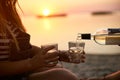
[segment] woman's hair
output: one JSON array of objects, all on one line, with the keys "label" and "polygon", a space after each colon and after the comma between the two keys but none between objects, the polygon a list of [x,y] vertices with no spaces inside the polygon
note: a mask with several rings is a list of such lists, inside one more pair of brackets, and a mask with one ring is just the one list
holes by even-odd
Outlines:
[{"label": "woman's hair", "polygon": [[8,26],[9,23],[16,27],[19,27],[17,28],[21,29],[21,31],[25,32],[25,30],[21,20],[17,12],[17,10],[16,6],[17,0],[0,0],[0,33],[2,33],[3,37],[3,38],[7,38],[5,37],[7,36],[4,37],[4,35],[8,34],[6,33],[9,32],[12,36],[16,44],[17,49],[19,50],[19,46],[17,40],[13,34],[10,30],[9,26],[10,28],[9,24]]},{"label": "woman's hair", "polygon": [[[12,25],[17,27],[21,29],[23,31],[25,31],[25,29],[19,16],[17,12],[16,6],[17,0],[0,0],[0,17],[1,19],[0,20],[1,25],[2,23],[6,24],[4,23],[6,22],[1,22],[4,20],[1,20],[2,18],[3,19],[8,22],[11,22]],[[2,26],[0,26],[1,28]],[[3,26],[3,27],[4,27],[5,26]]]}]

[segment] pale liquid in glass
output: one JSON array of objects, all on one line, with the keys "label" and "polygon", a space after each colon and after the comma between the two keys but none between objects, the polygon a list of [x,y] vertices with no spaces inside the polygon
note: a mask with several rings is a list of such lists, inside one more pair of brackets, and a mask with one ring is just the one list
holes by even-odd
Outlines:
[{"label": "pale liquid in glass", "polygon": [[84,50],[78,47],[72,47],[69,49],[70,55],[70,61],[73,62],[81,62],[81,54],[83,51]]}]

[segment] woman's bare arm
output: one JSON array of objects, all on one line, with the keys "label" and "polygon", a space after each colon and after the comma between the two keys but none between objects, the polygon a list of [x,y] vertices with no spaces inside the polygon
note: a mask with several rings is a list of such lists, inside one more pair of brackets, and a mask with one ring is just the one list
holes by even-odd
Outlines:
[{"label": "woman's bare arm", "polygon": [[29,62],[29,59],[25,59],[27,60],[13,61],[0,61],[0,76],[2,76],[13,75],[22,73],[27,72],[32,70],[32,68]]},{"label": "woman's bare arm", "polygon": [[56,51],[51,54],[51,52],[49,55],[48,51],[54,48],[54,46],[49,46],[45,48],[40,50],[40,48],[36,47],[32,48],[33,53],[37,53],[31,58],[25,59],[24,60],[12,61],[0,61],[0,76],[14,75],[23,73],[36,70],[36,69],[41,68],[46,66],[51,67],[56,66],[56,62],[55,64],[50,64],[48,63],[52,62],[56,61],[54,62],[58,61],[59,57],[58,56],[58,52]]},{"label": "woman's bare arm", "polygon": [[[13,61],[0,61],[0,76],[13,75],[22,73],[31,71],[32,69],[30,65],[31,65],[29,62],[30,59],[23,59],[25,60]],[[36,46],[33,45],[32,48],[32,53],[35,54],[39,52],[40,50],[40,48]],[[31,50],[30,49],[30,51],[31,51]]]}]

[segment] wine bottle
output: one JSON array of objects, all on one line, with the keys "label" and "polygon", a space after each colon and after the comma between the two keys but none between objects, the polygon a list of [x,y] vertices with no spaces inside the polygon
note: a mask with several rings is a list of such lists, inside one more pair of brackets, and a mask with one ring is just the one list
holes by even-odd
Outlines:
[{"label": "wine bottle", "polygon": [[96,31],[95,34],[92,35],[91,33],[78,33],[78,37],[77,35],[78,39],[90,40],[93,40],[97,43],[103,45],[120,45],[120,28],[116,28],[112,29],[114,28],[110,28],[108,29],[104,30],[106,29]]}]

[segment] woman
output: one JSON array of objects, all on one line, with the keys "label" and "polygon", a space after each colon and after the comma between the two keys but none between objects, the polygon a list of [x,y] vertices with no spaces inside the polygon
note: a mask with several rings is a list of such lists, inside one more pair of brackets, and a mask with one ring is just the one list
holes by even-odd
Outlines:
[{"label": "woman", "polygon": [[[56,65],[58,61],[59,60],[63,61],[70,62],[67,53],[66,55],[67,51],[56,51],[50,52],[53,54],[48,54],[50,53],[49,51],[55,47],[53,46],[47,46],[43,48],[40,48],[36,46],[34,46],[29,43],[30,37],[30,35],[26,33],[25,29],[17,12],[16,7],[17,0],[0,0],[0,80],[20,80],[24,79],[35,80],[78,80],[78,77],[74,74],[67,70],[63,68],[57,67]],[[84,61],[84,55],[82,60]],[[52,61],[52,65],[51,63]]]}]

